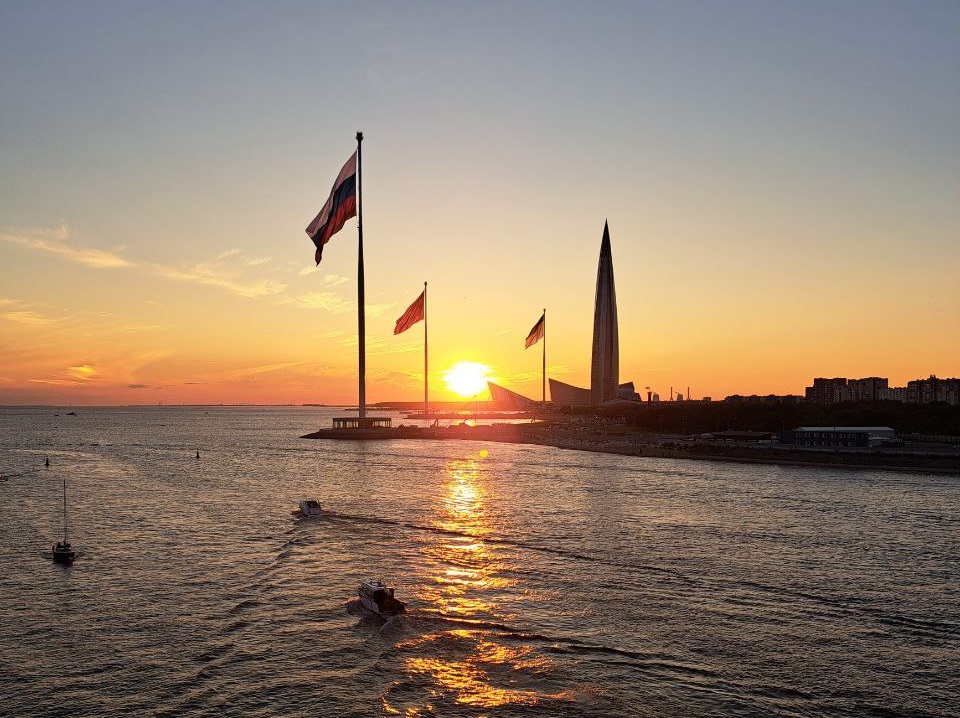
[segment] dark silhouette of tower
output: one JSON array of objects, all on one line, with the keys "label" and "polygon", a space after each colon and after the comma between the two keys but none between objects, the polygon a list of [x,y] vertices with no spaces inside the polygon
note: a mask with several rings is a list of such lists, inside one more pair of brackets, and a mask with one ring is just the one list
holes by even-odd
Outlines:
[{"label": "dark silhouette of tower", "polygon": [[616,398],[619,379],[619,353],[617,309],[611,247],[608,225],[605,221],[598,266],[596,289],[591,371],[591,405],[597,405]]}]

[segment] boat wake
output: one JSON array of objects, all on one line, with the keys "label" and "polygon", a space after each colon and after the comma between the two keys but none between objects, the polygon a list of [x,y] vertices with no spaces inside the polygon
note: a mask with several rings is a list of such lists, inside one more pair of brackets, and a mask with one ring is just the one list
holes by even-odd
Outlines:
[{"label": "boat wake", "polygon": [[12,479],[18,479],[41,474],[41,469],[29,469],[15,472],[0,471],[0,481],[4,481]]},{"label": "boat wake", "polygon": [[960,634],[960,625],[949,621],[933,621],[915,618],[883,607],[873,606],[854,596],[830,596],[794,588],[750,581],[691,575],[672,568],[641,562],[614,559],[502,536],[479,535],[464,531],[367,515],[339,514],[331,518],[332,522],[378,524],[416,531],[460,537],[495,545],[506,546],[620,569],[624,568],[671,577],[693,587],[708,589],[716,596],[724,591],[741,590],[755,591],[789,601],[808,601],[822,608],[821,618],[836,614],[854,614],[880,624],[885,629],[897,629],[911,635],[931,640],[955,640]]}]

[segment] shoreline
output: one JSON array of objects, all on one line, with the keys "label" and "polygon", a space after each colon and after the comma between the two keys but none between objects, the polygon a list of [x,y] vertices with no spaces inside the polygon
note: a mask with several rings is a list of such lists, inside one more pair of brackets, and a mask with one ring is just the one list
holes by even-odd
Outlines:
[{"label": "shoreline", "polygon": [[466,440],[548,446],[563,449],[630,456],[676,459],[719,461],[724,462],[865,470],[900,471],[960,476],[960,455],[952,454],[891,452],[887,451],[824,451],[735,445],[658,443],[648,435],[634,435],[628,438],[621,435],[609,435],[601,432],[565,429],[557,430],[526,425],[493,425],[495,426],[403,427],[364,430],[342,429],[321,429],[300,437],[304,439],[361,440]]}]

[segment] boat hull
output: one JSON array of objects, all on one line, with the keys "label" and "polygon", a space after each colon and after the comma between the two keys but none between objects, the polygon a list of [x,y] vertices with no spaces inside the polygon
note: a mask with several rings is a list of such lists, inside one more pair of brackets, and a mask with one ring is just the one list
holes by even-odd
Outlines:
[{"label": "boat hull", "polygon": [[291,512],[292,515],[298,518],[306,519],[336,516],[336,512],[330,511],[321,511],[320,513],[312,512],[306,513],[298,509]]},{"label": "boat hull", "polygon": [[76,557],[76,552],[70,545],[56,544],[52,550],[52,560],[56,563],[67,565],[72,564]]},{"label": "boat hull", "polygon": [[394,597],[393,589],[379,582],[373,583],[364,582],[358,590],[358,595],[363,608],[382,617],[388,618],[399,614],[405,611],[406,604]]},{"label": "boat hull", "polygon": [[382,615],[379,608],[373,600],[365,596],[361,596],[360,599],[361,604],[365,609],[369,611],[377,614]]}]

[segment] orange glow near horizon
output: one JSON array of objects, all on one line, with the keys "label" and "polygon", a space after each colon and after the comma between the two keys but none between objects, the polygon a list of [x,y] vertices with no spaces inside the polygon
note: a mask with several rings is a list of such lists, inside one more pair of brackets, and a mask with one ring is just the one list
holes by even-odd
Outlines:
[{"label": "orange glow near horizon", "polygon": [[[154,255],[160,239],[125,266],[76,265],[90,255],[86,239],[36,230],[5,234],[0,227],[0,264],[13,268],[0,295],[0,346],[5,347],[0,377],[0,405],[315,404],[354,405],[358,402],[355,263],[347,235],[337,237],[317,270],[298,245],[275,259],[225,245],[181,249],[195,260],[185,266],[161,264]],[[804,283],[783,283],[777,274],[719,265],[694,267],[681,277],[652,273],[641,283],[630,281],[645,264],[637,240],[670,234],[670,226],[642,226],[611,223],[619,318],[620,380],[669,398],[670,390],[721,399],[730,394],[802,394],[815,376],[885,376],[895,388],[927,375],[956,376],[960,342],[957,333],[943,331],[960,310],[954,278],[923,271],[922,279],[905,267],[896,278],[901,291],[877,301],[884,320],[850,296],[873,296],[870,288],[836,276],[814,292]],[[429,333],[430,399],[434,401],[485,401],[487,379],[536,400],[541,396],[541,350],[546,347],[547,377],[589,387],[596,254],[602,225],[563,227],[563,236],[575,250],[577,265],[555,267],[563,283],[537,285],[512,281],[510,276],[485,278],[483,289],[459,286],[455,268],[433,257]],[[423,396],[423,335],[417,330],[393,336],[394,323],[408,300],[409,283],[394,270],[399,262],[392,245],[381,245],[365,259],[370,281],[366,309],[366,401],[416,401]],[[546,343],[524,351],[523,340],[544,304],[548,306]],[[520,226],[516,231],[536,236],[537,228]],[[897,343],[890,342],[889,326],[897,326]]]}]

